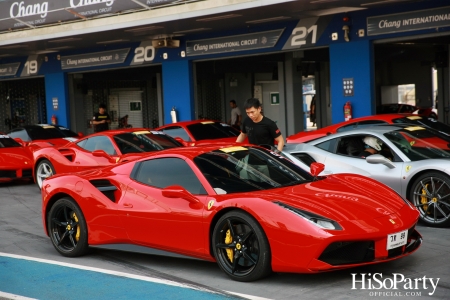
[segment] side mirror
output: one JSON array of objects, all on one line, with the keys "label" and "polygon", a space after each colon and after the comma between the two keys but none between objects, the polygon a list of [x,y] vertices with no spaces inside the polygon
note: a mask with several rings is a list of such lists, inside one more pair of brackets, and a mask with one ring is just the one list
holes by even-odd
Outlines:
[{"label": "side mirror", "polygon": [[79,138],[84,137],[84,134],[82,132],[78,132],[78,137],[81,137]]},{"label": "side mirror", "polygon": [[162,190],[162,194],[164,197],[171,198],[181,198],[186,200],[192,203],[199,203],[199,200],[189,192],[185,189],[182,187],[177,185],[173,185],[167,187]]},{"label": "side mirror", "polygon": [[379,154],[374,154],[367,157],[366,156],[366,161],[371,164],[382,164],[386,166],[391,169],[395,168],[395,165],[390,160],[383,156]]},{"label": "side mirror", "polygon": [[93,156],[96,157],[103,157],[107,159],[111,163],[115,163],[116,161],[116,159],[112,157],[107,153],[103,150],[94,150],[92,153]]},{"label": "side mirror", "polygon": [[315,177],[316,177],[325,169],[325,165],[321,163],[316,162],[312,162],[310,166],[310,173]]},{"label": "side mirror", "polygon": [[184,146],[190,146],[188,142],[184,141],[182,138],[178,137],[175,137],[173,138]]}]

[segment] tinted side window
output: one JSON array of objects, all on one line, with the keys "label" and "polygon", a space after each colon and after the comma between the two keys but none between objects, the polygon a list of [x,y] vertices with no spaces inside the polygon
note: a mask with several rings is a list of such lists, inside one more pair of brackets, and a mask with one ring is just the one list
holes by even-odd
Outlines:
[{"label": "tinted side window", "polygon": [[341,127],[337,129],[337,132],[341,132],[351,130],[356,128],[357,126],[357,122],[351,124],[349,124]]},{"label": "tinted side window", "polygon": [[331,140],[326,141],[319,144],[314,145],[319,148],[328,152],[334,152],[336,141],[335,139],[331,139]]},{"label": "tinted side window", "polygon": [[12,131],[8,134],[8,135],[13,138],[19,138],[26,142],[32,141],[31,140],[28,135],[25,129],[17,129]]},{"label": "tinted side window", "polygon": [[91,152],[95,150],[103,150],[107,153],[111,155],[115,155],[117,153],[116,152],[109,138],[105,136],[96,136],[86,140],[83,144],[83,142],[78,143],[77,145],[86,150]]},{"label": "tinted side window", "polygon": [[149,160],[142,162],[136,175],[135,179],[141,183],[159,188],[164,188],[173,185],[178,185],[183,187],[192,194],[206,194],[205,190],[195,174],[188,164],[184,160],[177,158],[162,158],[158,159]]},{"label": "tinted side window", "polygon": [[188,135],[184,128],[180,127],[176,126],[178,127],[171,127],[163,129],[161,131],[170,136],[174,138],[177,137],[178,137],[184,140],[185,141],[191,141],[191,140]]}]

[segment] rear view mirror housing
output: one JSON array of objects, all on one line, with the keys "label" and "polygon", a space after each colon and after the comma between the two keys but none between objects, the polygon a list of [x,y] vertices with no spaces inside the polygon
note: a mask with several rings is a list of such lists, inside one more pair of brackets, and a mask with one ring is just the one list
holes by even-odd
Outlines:
[{"label": "rear view mirror housing", "polygon": [[316,177],[325,169],[325,165],[321,163],[316,162],[312,162],[310,166],[310,173],[315,177]]}]

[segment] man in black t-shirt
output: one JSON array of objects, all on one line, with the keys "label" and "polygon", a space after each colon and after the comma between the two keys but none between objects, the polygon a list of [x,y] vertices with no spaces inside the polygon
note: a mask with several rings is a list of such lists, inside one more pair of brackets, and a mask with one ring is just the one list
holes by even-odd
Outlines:
[{"label": "man in black t-shirt", "polygon": [[280,151],[282,151],[284,144],[284,140],[282,135],[275,122],[261,114],[261,104],[259,100],[255,98],[251,98],[245,101],[244,108],[246,111],[248,118],[245,118],[242,124],[242,130],[236,141],[237,142],[243,142],[248,135],[249,143],[259,145],[269,145],[274,146],[274,140],[278,141],[277,148]]},{"label": "man in black t-shirt", "polygon": [[99,112],[94,115],[93,118],[92,124],[94,125],[94,132],[99,132],[104,131],[109,129],[109,124],[111,121],[110,117],[108,113],[106,113],[106,105],[104,104],[100,104],[99,107]]}]

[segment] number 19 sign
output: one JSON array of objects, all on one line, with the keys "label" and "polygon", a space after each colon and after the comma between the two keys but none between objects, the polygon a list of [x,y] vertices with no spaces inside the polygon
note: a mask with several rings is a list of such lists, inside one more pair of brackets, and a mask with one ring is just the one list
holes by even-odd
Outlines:
[{"label": "number 19 sign", "polygon": [[42,64],[42,62],[43,56],[39,57],[38,55],[33,55],[28,57],[26,62],[24,64],[20,77],[25,77],[34,76],[38,75],[39,70]]}]

